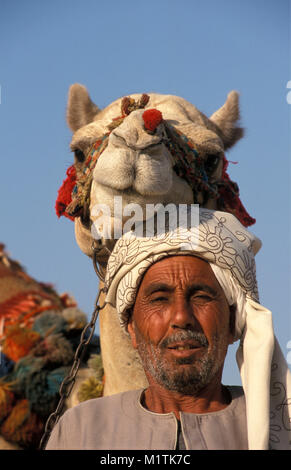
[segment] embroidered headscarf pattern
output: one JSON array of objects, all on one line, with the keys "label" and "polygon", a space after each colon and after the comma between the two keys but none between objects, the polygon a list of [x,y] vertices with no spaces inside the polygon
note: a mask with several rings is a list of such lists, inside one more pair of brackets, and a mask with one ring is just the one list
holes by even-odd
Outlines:
[{"label": "embroidered headscarf pattern", "polygon": [[[254,300],[258,300],[258,294],[254,256],[261,246],[259,239],[245,229],[232,214],[200,208],[200,223],[198,227],[193,227],[190,232],[187,227],[180,227],[179,237],[172,232],[167,232],[154,237],[136,237],[129,233],[118,240],[108,262],[105,284],[109,290],[107,298],[115,306],[115,299],[110,294],[117,288],[116,283],[121,283],[118,287],[118,296],[116,300],[116,306],[123,322],[126,321],[126,310],[130,307],[128,300],[132,298],[146,269],[152,264],[164,257],[177,254],[195,253],[202,258],[224,269],[228,269],[244,291]],[[131,270],[138,265],[138,276],[132,276]],[[181,250],[181,236],[183,241],[183,245]]]}]

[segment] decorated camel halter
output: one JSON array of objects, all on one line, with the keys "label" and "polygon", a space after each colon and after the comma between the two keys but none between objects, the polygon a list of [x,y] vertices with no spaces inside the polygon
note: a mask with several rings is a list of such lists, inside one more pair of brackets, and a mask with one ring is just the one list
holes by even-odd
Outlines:
[{"label": "decorated camel halter", "polygon": [[[156,109],[146,109],[143,114],[144,127],[147,132],[153,133],[162,121],[165,127],[166,137],[163,142],[173,157],[174,163],[174,171],[192,187],[195,202],[199,193],[203,194],[203,204],[210,197],[217,200],[217,205],[220,210],[234,214],[246,228],[256,222],[247,212],[239,198],[239,189],[236,183],[232,182],[227,173],[228,162],[223,155],[223,167],[221,181],[211,182],[205,169],[204,162],[191,140],[176,128],[163,119],[162,113]],[[138,101],[128,97],[123,98],[121,102],[121,115],[113,120],[108,127],[108,132],[93,144],[87,156],[82,169],[77,173],[74,164],[67,169],[67,176],[59,190],[55,208],[58,217],[63,215],[73,220],[81,215],[84,219],[88,217],[90,200],[90,192],[94,169],[98,159],[107,146],[110,134],[115,128],[119,126],[132,111],[145,108],[150,98],[144,93]]]}]

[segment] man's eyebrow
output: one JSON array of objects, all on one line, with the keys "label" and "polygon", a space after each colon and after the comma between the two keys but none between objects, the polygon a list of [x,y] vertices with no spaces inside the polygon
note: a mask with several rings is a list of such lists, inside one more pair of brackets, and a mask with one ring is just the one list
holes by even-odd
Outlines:
[{"label": "man's eyebrow", "polygon": [[145,290],[144,292],[146,296],[150,295],[156,292],[162,291],[167,292],[172,292],[174,291],[174,287],[170,286],[167,284],[160,282],[156,283],[154,283],[145,288]]},{"label": "man's eyebrow", "polygon": [[217,295],[217,291],[213,288],[207,284],[194,284],[191,286],[189,286],[188,293],[191,295],[199,291],[203,291],[207,292],[213,296],[215,296]]},{"label": "man's eyebrow", "polygon": [[[162,282],[158,282],[152,284],[145,288],[144,295],[148,296],[156,292],[162,291],[167,292],[172,292],[175,290],[175,286],[171,286]],[[201,283],[199,284],[194,284],[189,286],[187,290],[189,295],[193,295],[195,292],[202,291],[206,292],[214,296],[215,296],[217,295],[217,291],[210,286],[206,284]]]}]

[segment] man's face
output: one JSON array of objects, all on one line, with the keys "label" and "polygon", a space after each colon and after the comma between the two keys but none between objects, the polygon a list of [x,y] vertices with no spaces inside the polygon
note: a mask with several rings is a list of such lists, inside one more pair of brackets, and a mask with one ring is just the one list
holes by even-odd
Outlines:
[{"label": "man's face", "polygon": [[156,383],[168,389],[191,395],[195,394],[211,382],[215,380],[220,380],[224,361],[228,346],[233,340],[230,310],[225,295],[208,263],[202,259],[192,256],[174,256],[165,258],[151,266],[146,273],[139,288],[131,319],[128,328],[134,347],[138,349],[147,376],[150,384]]}]

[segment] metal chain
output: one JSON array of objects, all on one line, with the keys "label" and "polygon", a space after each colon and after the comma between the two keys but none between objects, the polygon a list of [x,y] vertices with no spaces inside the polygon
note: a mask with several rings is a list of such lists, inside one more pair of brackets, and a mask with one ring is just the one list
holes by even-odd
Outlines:
[{"label": "metal chain", "polygon": [[[101,310],[106,306],[105,301],[100,307],[99,302],[101,294],[107,291],[105,287],[99,289],[99,291],[95,303],[95,307],[90,321],[86,325],[82,331],[79,344],[76,350],[73,363],[70,371],[61,384],[59,391],[60,398],[55,411],[51,413],[46,422],[44,432],[40,442],[39,449],[44,450],[49,438],[53,428],[57,423],[62,413],[65,404],[65,400],[69,397],[75,383],[77,373],[83,357],[94,333],[95,327],[99,312]],[[98,265],[97,258],[98,253],[102,247],[97,248],[94,244],[93,249],[93,262],[94,268],[100,280],[105,280]],[[88,337],[85,336],[89,330],[90,331]]]}]

